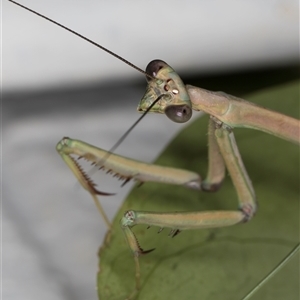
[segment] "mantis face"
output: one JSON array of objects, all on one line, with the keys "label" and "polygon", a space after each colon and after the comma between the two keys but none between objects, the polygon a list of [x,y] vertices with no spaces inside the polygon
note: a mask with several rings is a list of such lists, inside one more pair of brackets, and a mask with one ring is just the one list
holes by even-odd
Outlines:
[{"label": "mantis face", "polygon": [[[173,69],[166,63],[160,60],[153,60],[146,66],[146,73],[150,75],[146,77],[148,84],[145,94],[139,104],[137,110],[144,113],[152,104],[153,106],[148,112],[162,113],[166,114],[168,118],[177,123],[183,123],[188,121],[192,115],[192,105],[184,84],[181,79]],[[157,99],[157,103],[153,104]]]}]

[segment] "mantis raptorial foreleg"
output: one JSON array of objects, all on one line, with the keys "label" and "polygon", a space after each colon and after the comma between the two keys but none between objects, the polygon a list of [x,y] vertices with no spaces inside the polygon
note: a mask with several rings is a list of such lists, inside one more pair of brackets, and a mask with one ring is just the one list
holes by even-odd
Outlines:
[{"label": "mantis raptorial foreleg", "polygon": [[161,182],[186,186],[195,189],[200,189],[201,183],[201,179],[199,175],[193,172],[171,168],[161,167],[128,159],[124,157],[112,154],[108,155],[107,151],[101,149],[88,144],[81,141],[75,140],[65,137],[58,143],[56,148],[63,159],[74,174],[80,183],[91,195],[100,213],[103,217],[109,229],[110,227],[110,223],[97,198],[97,195],[109,196],[114,194],[102,192],[96,189],[95,185],[73,157],[84,158],[100,169],[106,170],[107,173],[111,173],[125,184],[130,180],[134,180],[142,182]]}]

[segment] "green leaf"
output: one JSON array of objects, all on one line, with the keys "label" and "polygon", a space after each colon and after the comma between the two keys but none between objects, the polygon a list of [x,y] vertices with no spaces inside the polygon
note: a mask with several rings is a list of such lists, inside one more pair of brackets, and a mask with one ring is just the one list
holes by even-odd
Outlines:
[{"label": "green leaf", "polygon": [[[156,247],[156,250],[140,258],[141,270],[141,289],[136,299],[200,299],[227,300],[240,299],[250,290],[284,258],[299,241],[299,147],[295,145],[258,131],[246,129],[236,129],[235,134],[238,146],[255,189],[259,205],[257,215],[248,223],[230,227],[211,230],[200,230],[184,231],[174,238],[168,237],[169,229],[157,234],[158,228],[151,227],[148,231],[146,225],[140,225],[133,228],[142,248],[146,250]],[[133,258],[124,238],[119,222],[124,212],[129,209],[148,211],[195,211],[233,209],[237,209],[237,196],[228,175],[222,187],[217,193],[203,193],[176,186],[147,183],[139,188],[134,188],[115,218],[112,231],[107,237],[100,251],[100,270],[98,276],[98,293],[100,299],[124,300],[133,290],[135,283],[135,267]],[[189,169],[200,173],[205,177],[207,166],[207,130],[208,116],[198,119],[176,137],[158,159],[155,163]],[[294,259],[269,281],[252,299],[299,299],[299,255]],[[264,91],[247,98],[248,100],[299,119],[299,81]]]}]

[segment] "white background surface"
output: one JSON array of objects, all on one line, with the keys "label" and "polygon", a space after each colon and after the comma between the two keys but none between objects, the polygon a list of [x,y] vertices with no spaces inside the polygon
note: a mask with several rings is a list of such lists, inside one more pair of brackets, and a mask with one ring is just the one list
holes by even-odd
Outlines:
[{"label": "white background surface", "polygon": [[[283,64],[298,57],[298,27],[299,21],[298,0],[258,1],[190,1],[188,5],[182,1],[153,1],[149,2],[131,1],[73,1],[67,0],[35,1],[23,0],[22,4],[26,5],[101,44],[144,69],[151,59],[160,58],[180,70],[188,70],[193,72],[240,68],[247,66],[255,67],[262,64],[268,65]],[[132,76],[139,77],[138,73],[114,58],[54,25],[6,1],[2,1],[3,5],[3,39],[4,43],[3,54],[4,61],[3,68],[5,88],[28,88],[79,83]]]},{"label": "white background surface", "polygon": [[[144,91],[130,83],[145,79],[134,70],[100,50],[52,24],[33,15],[6,1],[2,1],[2,86],[4,91],[3,102],[2,170],[3,178],[2,186],[3,280],[3,299],[70,299],[75,300],[96,299],[95,284],[98,261],[96,254],[104,236],[106,229],[88,194],[80,188],[75,179],[55,151],[55,144],[65,135],[84,140],[106,149],[110,148],[131,124],[137,119],[136,106]],[[152,59],[160,58],[170,63],[178,72],[205,73],[266,66],[285,65],[298,59],[298,41],[299,9],[297,1],[190,1],[188,5],[181,1],[153,1],[149,2],[127,1],[52,1],[21,1],[26,5],[96,41],[142,68]],[[151,162],[181,126],[173,124],[163,116],[150,115],[145,119],[117,151],[124,155]],[[131,185],[119,191],[119,185],[105,177],[96,177],[100,189],[110,192],[118,192],[118,197],[104,199],[103,204],[111,219]],[[100,88],[94,93],[83,87],[96,82]],[[32,99],[28,96],[33,91],[40,91]],[[65,86],[70,87],[67,94]]]}]

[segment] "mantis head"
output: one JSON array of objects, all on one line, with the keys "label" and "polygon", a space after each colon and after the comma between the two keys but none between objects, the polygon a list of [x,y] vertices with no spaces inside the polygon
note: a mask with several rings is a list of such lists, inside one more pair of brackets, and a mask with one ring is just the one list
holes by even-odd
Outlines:
[{"label": "mantis head", "polygon": [[184,84],[181,79],[173,69],[168,64],[161,60],[153,60],[146,66],[146,72],[150,77],[146,76],[148,84],[146,91],[138,106],[137,110],[140,112],[145,112],[152,105],[153,105],[149,112],[162,113],[166,114],[168,118],[177,123],[183,123],[188,121],[192,115],[192,105]]}]

